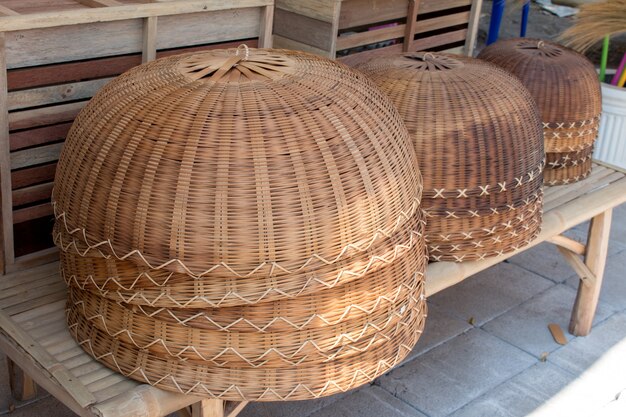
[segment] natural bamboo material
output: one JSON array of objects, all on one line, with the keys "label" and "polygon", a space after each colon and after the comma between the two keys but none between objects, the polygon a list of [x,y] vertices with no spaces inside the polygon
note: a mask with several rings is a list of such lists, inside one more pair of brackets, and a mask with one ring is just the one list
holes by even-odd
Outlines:
[{"label": "natural bamboo material", "polygon": [[80,113],[70,131],[58,166],[54,190],[55,242],[61,250],[62,275],[69,286],[68,321],[73,336],[90,355],[121,374],[168,390],[228,400],[270,401],[315,398],[358,387],[392,368],[409,353],[422,331],[426,312],[423,278],[426,262],[421,200],[422,181],[409,135],[391,101],[362,74],[324,58],[290,51],[242,48],[164,58],[127,72],[103,88]]},{"label": "natural bamboo material", "polygon": [[478,57],[495,64],[517,76],[529,90],[539,106],[544,129],[545,150],[547,154],[547,162],[544,174],[544,182],[548,185],[555,185],[572,183],[587,177],[591,170],[591,155],[598,130],[601,108],[600,84],[592,63],[582,55],[556,43],[536,39],[521,38],[500,41],[484,49]]},{"label": "natural bamboo material", "polygon": [[526,245],[538,233],[541,221],[542,195],[543,144],[538,110],[531,97],[518,80],[496,67],[475,59],[439,53],[407,53],[376,59],[359,67],[391,97],[404,119],[416,147],[420,169],[424,176],[424,198],[422,202],[427,221],[426,236],[431,260],[465,261],[500,255]]},{"label": "natural bamboo material", "polygon": [[0,271],[5,272],[18,271],[58,259],[58,250],[51,246],[52,207],[50,199],[57,159],[68,130],[77,113],[101,86],[132,67],[161,57],[205,49],[236,47],[243,42],[252,47],[271,47],[274,0],[237,0],[228,2],[213,0],[178,0],[174,2],[151,2],[144,0],[27,0],[0,0],[0,108],[5,110],[0,114],[0,190],[2,252],[0,258]]},{"label": "natural bamboo material", "polygon": [[[4,276],[0,283],[0,309],[9,316],[9,327],[0,322],[0,349],[35,380],[40,386],[80,416],[125,417],[130,415],[140,417],[165,416],[204,398],[166,391],[117,376],[87,355],[72,338],[64,323],[66,287],[58,275],[58,263],[54,262],[43,266],[34,267]],[[585,246],[566,238],[567,244],[558,234],[584,221],[596,217],[626,201],[626,180],[623,172],[596,164],[590,177],[576,184],[547,188],[545,196],[545,214],[541,234],[529,244],[533,246],[545,241],[554,242],[579,254],[595,252],[608,238],[608,233],[593,233]],[[427,271],[426,294],[432,295],[473,276],[478,272],[529,248],[528,246],[517,251],[480,261],[458,263],[442,262],[429,264]],[[53,369],[58,376],[61,369],[74,376],[74,381],[95,395],[96,402],[85,409],[75,401],[81,391],[63,387],[46,369]],[[589,293],[580,299],[572,318],[581,321],[580,311],[593,312],[597,298],[586,297],[601,286],[602,274],[597,274],[594,286],[581,283],[582,291]],[[233,417],[232,412],[241,408],[246,402],[226,403],[225,416]],[[36,354],[42,350],[52,356],[53,362],[44,361],[45,367]],[[577,335],[585,335],[589,330],[590,320],[583,326],[575,326]],[[61,330],[52,332],[47,329],[51,323]],[[94,386],[108,386],[96,391]],[[18,330],[17,335],[6,329]],[[21,333],[32,337],[19,337]],[[94,382],[93,375],[100,379]]]}]

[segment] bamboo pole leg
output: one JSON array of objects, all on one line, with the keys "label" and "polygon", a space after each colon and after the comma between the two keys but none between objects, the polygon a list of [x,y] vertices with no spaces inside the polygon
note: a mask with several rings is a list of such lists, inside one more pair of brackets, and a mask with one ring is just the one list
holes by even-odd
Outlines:
[{"label": "bamboo pole leg", "polygon": [[590,332],[598,301],[601,289],[608,250],[609,235],[612,215],[612,208],[592,218],[588,236],[585,263],[589,269],[595,276],[595,281],[590,285],[585,285],[582,280],[580,281],[577,294],[572,313],[569,329],[570,333],[577,336],[586,336]]},{"label": "bamboo pole leg", "polygon": [[32,399],[37,395],[37,386],[33,379],[11,360],[7,356],[7,365],[9,377],[9,383],[11,392],[14,399],[18,401],[24,401]]},{"label": "bamboo pole leg", "polygon": [[195,403],[191,405],[191,417],[224,417],[224,409],[225,405],[224,401],[220,400],[210,399],[205,399]]}]

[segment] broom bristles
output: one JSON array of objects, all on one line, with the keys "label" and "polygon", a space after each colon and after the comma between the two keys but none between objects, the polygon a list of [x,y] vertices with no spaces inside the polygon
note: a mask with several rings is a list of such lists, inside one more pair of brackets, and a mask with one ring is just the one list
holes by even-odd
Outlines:
[{"label": "broom bristles", "polygon": [[626,0],[607,0],[599,3],[586,4],[580,7],[580,11],[574,24],[560,35],[558,39],[564,44],[582,53],[609,34],[609,36],[626,33]]}]

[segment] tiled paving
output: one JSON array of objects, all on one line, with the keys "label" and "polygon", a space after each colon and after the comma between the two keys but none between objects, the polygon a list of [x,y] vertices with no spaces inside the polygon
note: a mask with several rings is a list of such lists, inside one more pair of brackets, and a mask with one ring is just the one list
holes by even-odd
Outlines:
[{"label": "tiled paving", "polygon": [[[557,323],[566,330],[575,295],[577,282],[572,271],[550,245],[541,245],[479,274],[430,298],[429,316],[423,337],[403,364],[370,385],[355,391],[315,401],[251,404],[241,413],[241,417],[445,417],[540,417],[579,416],[626,417],[626,204],[615,209],[609,254],[603,289],[592,333],[586,337],[574,337],[566,332],[568,343],[562,347],[553,340],[547,328],[548,323]],[[14,417],[38,416],[65,417],[74,415],[51,397],[42,394],[37,400],[17,405],[10,399],[4,360],[0,365],[0,414],[10,413]],[[582,236],[582,225],[569,232],[573,236]]]}]

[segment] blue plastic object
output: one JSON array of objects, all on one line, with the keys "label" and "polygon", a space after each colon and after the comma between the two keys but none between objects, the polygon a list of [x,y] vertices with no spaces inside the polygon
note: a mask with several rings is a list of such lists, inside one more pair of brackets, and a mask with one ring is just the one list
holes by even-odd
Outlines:
[{"label": "blue plastic object", "polygon": [[492,6],[491,17],[488,35],[486,44],[489,45],[497,41],[499,34],[500,27],[505,6],[505,0],[494,0]]},{"label": "blue plastic object", "polygon": [[530,0],[529,0],[524,3],[522,11],[522,17],[520,31],[520,37],[526,37],[526,33],[528,21],[529,12],[530,8]]}]

